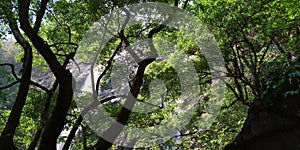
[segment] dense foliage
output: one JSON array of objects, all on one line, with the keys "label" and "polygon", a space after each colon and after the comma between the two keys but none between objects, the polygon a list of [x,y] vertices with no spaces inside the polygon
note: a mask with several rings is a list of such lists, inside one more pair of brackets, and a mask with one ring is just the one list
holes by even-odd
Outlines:
[{"label": "dense foliage", "polygon": [[[156,24],[137,24],[126,28],[118,33],[111,31],[115,36],[109,40],[95,61],[100,74],[98,87],[93,87],[100,95],[110,90],[114,63],[125,61],[115,56],[122,56],[120,52],[137,41],[151,37],[153,46],[157,51],[163,54],[168,51],[160,42],[154,40],[161,38],[177,45],[188,56],[195,68],[200,85],[199,90],[204,102],[197,105],[197,113],[193,115],[191,120],[186,127],[179,129],[177,135],[172,135],[170,140],[164,143],[146,148],[151,149],[223,149],[227,144],[239,142],[238,137],[248,134],[244,130],[251,122],[252,111],[285,112],[294,117],[300,110],[298,101],[288,101],[299,98],[300,92],[300,2],[296,0],[256,0],[252,1],[244,0],[194,0],[176,1],[165,0],[152,2],[161,2],[183,9],[197,17],[205,23],[216,39],[225,60],[226,78],[222,82],[227,86],[222,107],[217,117],[210,127],[202,130],[203,118],[209,115],[204,108],[209,105],[216,95],[206,94],[212,85],[211,72],[208,63],[201,49],[186,35],[170,27]],[[92,149],[123,148],[117,144],[112,144],[99,137],[82,118],[85,114],[79,111],[74,100],[79,98],[86,102],[91,102],[94,93],[80,93],[72,88],[72,77],[70,71],[79,70],[85,64],[75,55],[85,34],[90,34],[88,28],[102,16],[114,10],[130,4],[142,3],[150,1],[135,1],[123,0],[119,1],[93,0],[43,0],[39,1],[21,0],[5,0],[0,2],[0,36],[7,42],[6,38],[13,35],[17,44],[0,44],[0,119],[0,149],[52,149],[56,147],[67,149]],[[127,99],[117,96],[106,100],[109,94],[99,98],[106,111],[117,120],[125,120],[124,125],[136,127],[152,127],[160,124],[172,117],[171,113],[176,113],[177,100],[181,94],[181,86],[177,71],[170,63],[162,61],[152,61],[144,66],[140,65],[138,68],[144,67],[144,71],[140,74],[136,71],[129,75],[129,88],[139,102],[136,107],[141,108],[145,105],[155,107],[153,111],[146,113],[131,112],[124,113],[123,105]],[[52,75],[50,88],[32,77],[38,76],[36,70],[41,70]],[[95,48],[94,42],[87,49]],[[294,119],[299,122],[299,116]]]}]

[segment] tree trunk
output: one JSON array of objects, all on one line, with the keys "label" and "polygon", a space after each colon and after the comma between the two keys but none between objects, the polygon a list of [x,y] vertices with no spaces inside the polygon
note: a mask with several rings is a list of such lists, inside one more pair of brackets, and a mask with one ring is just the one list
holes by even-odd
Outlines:
[{"label": "tree trunk", "polygon": [[[51,114],[49,119],[41,136],[41,140],[38,150],[52,150],[56,149],[56,145],[57,139],[63,129],[65,120],[68,110],[70,106],[73,95],[72,82],[72,74],[61,65],[47,43],[44,42],[44,41],[31,26],[29,22],[29,12],[30,0],[18,0],[19,4],[20,10],[19,8],[20,25],[22,29],[32,42],[35,47],[38,51],[43,57],[46,61],[54,75],[58,81],[59,85],[59,91],[54,109]],[[44,9],[39,11],[46,11]]]},{"label": "tree trunk", "polygon": [[32,49],[30,45],[23,37],[21,33],[18,29],[17,27],[17,23],[12,20],[9,24],[14,36],[19,44],[22,46],[25,52],[23,66],[23,70],[21,80],[21,84],[20,82],[18,93],[12,109],[9,117],[5,127],[1,134],[0,141],[0,149],[11,150],[16,149],[13,142],[13,138],[21,116],[22,112],[22,110],[25,104],[26,98],[28,94],[30,83],[31,74],[32,66]]},{"label": "tree trunk", "polygon": [[280,89],[281,97],[274,97],[273,100],[274,105],[266,108],[261,108],[254,106],[249,109],[247,118],[241,131],[234,141],[234,142],[226,146],[224,150],[264,150],[268,149],[277,150],[281,150],[285,149],[292,150],[300,149],[300,114],[299,116],[300,108],[300,94],[290,95],[285,98],[283,93],[286,91],[299,88],[299,84],[296,80],[293,84],[286,83]]},{"label": "tree trunk", "polygon": [[69,109],[73,95],[72,82],[72,77],[71,73],[66,70],[67,71],[63,73],[65,76],[65,81],[61,81],[60,84],[58,97],[56,101],[55,107],[46,125],[41,137],[41,142],[39,146],[39,150],[52,150],[56,149],[57,138],[58,138],[62,130],[63,130],[64,124],[68,109]]}]

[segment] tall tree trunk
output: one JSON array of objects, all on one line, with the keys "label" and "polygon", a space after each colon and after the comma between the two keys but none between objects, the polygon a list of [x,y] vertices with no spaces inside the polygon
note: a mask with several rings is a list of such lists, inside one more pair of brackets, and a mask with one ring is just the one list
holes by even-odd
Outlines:
[{"label": "tall tree trunk", "polygon": [[57,138],[58,138],[60,134],[63,129],[64,124],[68,109],[69,109],[73,95],[72,82],[72,77],[71,73],[67,72],[65,74],[65,81],[61,81],[60,84],[58,97],[56,101],[55,107],[46,125],[42,135],[41,138],[41,142],[39,146],[39,150],[51,150],[56,149]]},{"label": "tall tree trunk", "polygon": [[[56,149],[56,145],[57,139],[63,129],[65,120],[68,110],[70,106],[73,95],[72,82],[72,74],[61,65],[47,43],[44,42],[44,41],[31,26],[29,22],[29,12],[30,0],[19,0],[20,11],[19,12],[20,24],[22,29],[32,42],[35,47],[38,51],[43,57],[46,61],[54,75],[59,83],[59,91],[54,109],[51,114],[49,119],[41,136],[41,141],[38,149],[43,150],[51,150]],[[41,8],[43,12],[46,8]]]},{"label": "tall tree trunk", "polygon": [[[58,87],[58,80],[55,80],[53,85],[50,91],[50,92],[47,93],[46,104],[45,102],[44,108],[41,115],[40,127],[37,131],[33,138],[33,139],[30,144],[28,150],[34,150],[37,145],[40,138],[43,130],[49,117],[48,112],[49,114],[49,109],[52,97],[53,97],[53,93],[55,92]],[[69,56],[71,55],[69,55],[64,62],[63,67],[66,68],[71,58]]]},{"label": "tall tree trunk", "polygon": [[28,94],[30,83],[31,74],[32,66],[32,49],[30,45],[23,37],[17,26],[17,24],[13,18],[10,19],[9,25],[17,42],[22,46],[25,52],[23,66],[23,70],[21,80],[21,84],[20,82],[18,93],[12,109],[9,117],[5,127],[1,134],[0,141],[0,149],[6,150],[15,149],[16,149],[13,142],[13,138],[21,116],[22,110],[25,104],[26,98]]}]

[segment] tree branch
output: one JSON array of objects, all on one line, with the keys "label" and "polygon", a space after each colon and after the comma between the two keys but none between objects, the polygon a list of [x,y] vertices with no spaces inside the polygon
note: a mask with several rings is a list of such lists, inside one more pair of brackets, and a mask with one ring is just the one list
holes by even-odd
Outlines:
[{"label": "tree branch", "polygon": [[38,34],[39,29],[41,25],[42,19],[45,13],[46,7],[49,0],[42,0],[40,4],[40,9],[38,11],[36,19],[34,26],[34,28],[33,28],[36,34],[37,32]]},{"label": "tree branch", "polygon": [[54,75],[58,81],[60,86],[59,87],[59,91],[55,105],[55,106],[41,136],[41,140],[38,150],[49,150],[56,149],[56,142],[64,126],[64,122],[69,108],[71,104],[72,96],[73,98],[72,77],[70,71],[65,69],[59,62],[49,46],[40,36],[36,34],[32,27],[30,25],[29,20],[28,8],[29,10],[30,0],[19,0],[20,9],[19,14],[20,25],[22,29],[29,38],[37,50],[43,57],[46,61]]},{"label": "tree branch", "polygon": [[30,81],[30,84],[35,86],[43,90],[48,93],[50,92],[50,90],[43,86],[33,81]]},{"label": "tree branch", "polygon": [[74,137],[75,137],[75,134],[78,129],[78,128],[81,124],[81,123],[83,120],[83,116],[85,116],[88,111],[92,110],[98,106],[100,104],[106,103],[107,102],[113,99],[120,97],[126,97],[122,95],[118,95],[120,96],[114,96],[108,97],[104,99],[103,99],[100,101],[95,101],[88,106],[89,107],[84,108],[84,109],[81,114],[77,119],[70,132],[64,145],[62,150],[68,150]]},{"label": "tree branch", "polygon": [[4,64],[0,64],[0,66],[9,66],[11,68],[11,72],[14,77],[16,80],[20,80],[20,78],[16,75],[14,65],[9,63],[2,63]]},{"label": "tree branch", "polygon": [[6,89],[11,87],[20,82],[21,81],[16,81],[12,83],[10,83],[10,84],[3,87],[0,87],[0,90]]},{"label": "tree branch", "polygon": [[122,46],[122,41],[121,41],[112,55],[108,61],[107,60],[107,65],[102,73],[101,73],[96,82],[96,91],[97,95],[99,94],[99,90],[100,82],[103,77],[107,72],[111,66],[112,64],[112,62],[116,55],[120,50]]},{"label": "tree branch", "polygon": [[232,106],[237,102],[240,100],[237,99],[232,102],[227,106],[225,106],[221,107],[221,110],[230,108]]}]

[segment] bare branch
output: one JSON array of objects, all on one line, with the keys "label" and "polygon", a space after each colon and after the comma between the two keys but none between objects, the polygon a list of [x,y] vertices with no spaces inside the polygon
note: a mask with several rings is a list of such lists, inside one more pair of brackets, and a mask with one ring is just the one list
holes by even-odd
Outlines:
[{"label": "bare branch", "polygon": [[14,82],[9,84],[9,85],[2,87],[0,87],[0,90],[6,89],[11,87],[20,82],[21,81],[16,81]]},{"label": "bare branch", "polygon": [[102,104],[119,97],[125,97],[124,95],[120,95],[118,96],[114,96],[108,97],[99,101],[95,101],[92,103],[81,112],[81,114],[77,119],[70,132],[64,145],[62,150],[68,150],[74,137],[75,137],[75,134],[78,129],[79,125],[81,125],[81,123],[83,120],[83,116],[85,116],[87,112],[91,110],[96,108],[99,104]]},{"label": "bare branch", "polygon": [[98,94],[99,90],[100,82],[103,77],[107,72],[111,66],[112,64],[112,62],[117,53],[120,51],[122,45],[122,41],[121,41],[116,49],[110,58],[107,62],[107,65],[104,70],[100,75],[97,80],[96,85],[96,92],[98,96],[99,92]]},{"label": "bare branch", "polygon": [[0,113],[0,116],[4,122],[8,122],[7,121],[4,116]]},{"label": "bare branch", "polygon": [[260,66],[262,63],[269,49],[271,44],[272,44],[273,38],[273,36],[270,41],[266,47],[265,51],[263,52],[263,56],[262,54],[260,61],[259,59],[259,69],[260,67]]},{"label": "bare branch", "polygon": [[71,42],[58,42],[60,43],[55,43],[48,46],[51,47],[56,47],[58,45],[73,45],[78,47],[78,44]]},{"label": "bare branch", "polygon": [[277,47],[280,52],[284,54],[285,52],[286,54],[286,51],[284,47],[283,45],[282,47],[282,43],[281,45],[274,37],[273,41]]},{"label": "bare branch", "polygon": [[35,86],[47,92],[48,94],[50,91],[50,90],[43,86],[33,81],[30,81],[30,84]]},{"label": "bare branch", "polygon": [[237,99],[235,100],[228,105],[229,106],[225,106],[221,107],[221,110],[230,108],[231,107],[237,102],[240,100]]},{"label": "bare branch", "polygon": [[[71,32],[71,27],[69,25],[65,24],[63,24],[60,22],[52,11],[48,9],[48,11],[57,23],[62,27],[67,29],[68,37],[68,42],[71,43],[72,43],[71,40],[72,38],[71,35],[72,37]],[[49,0],[45,0],[47,1]]]},{"label": "bare branch", "polygon": [[20,80],[20,78],[16,75],[14,65],[9,63],[2,63],[4,64],[0,64],[0,66],[9,66],[11,68],[11,72],[14,77],[16,80]]}]

